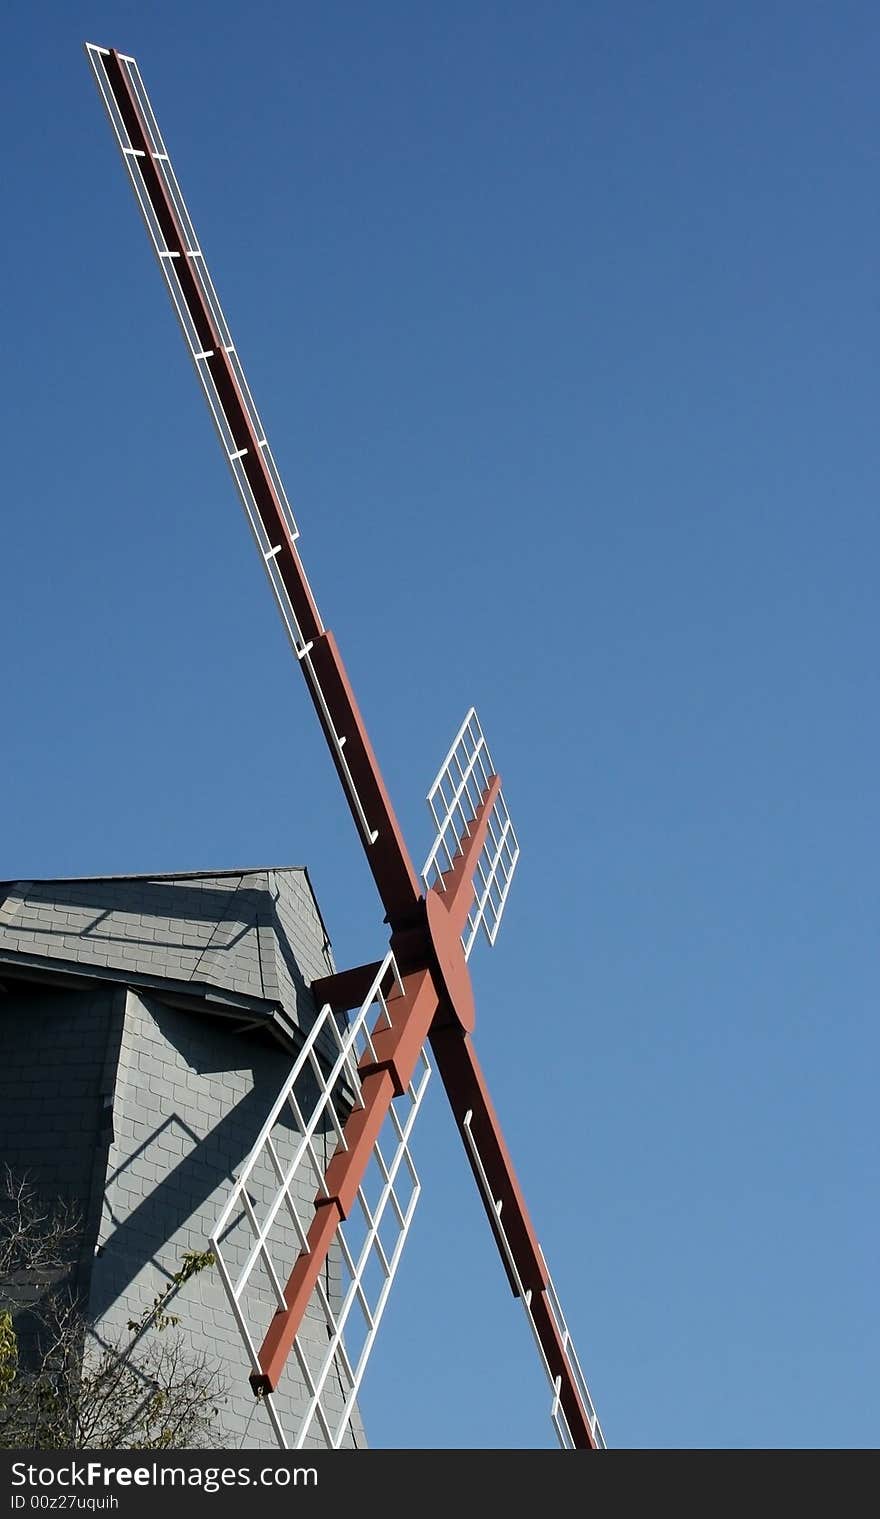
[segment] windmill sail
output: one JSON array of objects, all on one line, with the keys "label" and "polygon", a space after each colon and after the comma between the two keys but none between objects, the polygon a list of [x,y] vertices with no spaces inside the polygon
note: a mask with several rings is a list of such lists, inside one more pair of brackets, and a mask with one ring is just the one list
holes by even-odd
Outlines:
[{"label": "windmill sail", "polygon": [[233,478],[291,644],[303,672],[380,890],[406,902],[417,898],[418,882],[402,865],[399,830],[384,788],[376,787],[377,767],[332,637],[325,628],[296,547],[299,531],[136,61],[113,50],[86,43],[85,50]]},{"label": "windmill sail", "polygon": [[[470,708],[426,796],[437,834],[421,873],[426,890],[446,890],[445,878],[464,851],[465,843],[496,773],[475,708]],[[503,794],[498,788],[487,822],[486,837],[475,864],[473,905],[469,906],[462,941],[465,959],[469,959],[477,933],[481,926],[490,945],[495,943],[520,849]]]},{"label": "windmill sail", "polygon": [[[344,1028],[328,1004],[321,1009],[214,1226],[210,1239],[230,1305],[251,1363],[251,1384],[264,1399],[279,1446],[299,1449],[318,1432],[328,1447],[338,1449],[344,1438],[419,1198],[420,1185],[409,1143],[432,1070],[423,1048],[405,1090],[386,1106],[379,1135],[361,1150],[362,1174],[351,1178],[351,1205],[341,1217],[339,1167],[330,1164],[337,1153],[342,1161],[358,1150],[352,1132],[373,1116],[376,1086],[365,1077],[377,1064],[380,1035],[392,1027],[388,998],[405,990],[391,951],[379,965],[362,1006]],[[256,1271],[262,1271],[276,1300],[276,1318],[290,1330],[290,1349],[273,1369],[270,1324],[258,1322],[265,1295],[249,1291]],[[288,1353],[306,1392],[298,1426],[285,1429],[274,1396]],[[300,1333],[307,1314],[323,1319],[327,1350],[316,1364],[313,1336]]]},{"label": "windmill sail", "polygon": [[[333,636],[324,626],[298,553],[298,530],[135,59],[88,43],[87,55],[295,655],[302,670],[391,929],[389,952],[381,962],[337,973],[312,984],[319,1016],[237,1182],[212,1235],[231,1305],[250,1359],[254,1392],[268,1399],[276,1436],[283,1445],[319,1436],[332,1445],[342,1438],[419,1193],[408,1143],[430,1069],[425,1049],[429,1042],[513,1291],[524,1302],[554,1394],[553,1418],[562,1443],[591,1450],[604,1442],[473,1046],[474,1007],[467,962],[480,927],[494,944],[520,850],[479,722],[471,708],[428,794],[436,836],[419,882]],[[309,1395],[305,1424],[294,1431],[284,1431],[270,1400],[292,1354]],[[278,1308],[267,1328],[250,1322],[248,1285],[258,1267],[267,1276]],[[308,1311],[324,1314],[329,1346],[320,1366],[308,1360],[299,1334]],[[281,1261],[274,1230],[282,1215],[291,1219],[295,1260]],[[344,1274],[339,1311],[322,1275],[339,1260]],[[357,1212],[365,1225],[360,1244],[350,1242]],[[353,1325],[364,1325],[361,1349],[352,1350]],[[367,1291],[367,1278],[378,1263],[377,1294]],[[374,1197],[366,1180],[372,1167],[380,1179]],[[336,1020],[351,1009],[356,1014],[346,1027]]]}]

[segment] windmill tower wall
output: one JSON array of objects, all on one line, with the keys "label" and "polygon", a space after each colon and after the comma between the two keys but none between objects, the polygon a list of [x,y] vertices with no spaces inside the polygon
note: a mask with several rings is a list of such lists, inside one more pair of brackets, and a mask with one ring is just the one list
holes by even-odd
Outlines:
[{"label": "windmill tower wall", "polygon": [[[74,1279],[99,1341],[114,1342],[166,1286],[186,1251],[203,1249],[230,1187],[291,1067],[293,1052],[316,1014],[307,983],[333,969],[326,933],[305,870],[267,870],[214,875],[13,883],[0,890],[0,1023],[4,1059],[0,1076],[0,1153],[16,1171],[27,1171],[41,1190],[76,1202],[82,1222]],[[186,1284],[168,1310],[179,1314],[189,1348],[220,1364],[229,1393],[220,1410],[214,1442],[219,1449],[275,1448],[266,1408],[251,1394],[244,1348],[216,1271],[207,1269]],[[275,1399],[285,1429],[295,1428],[309,1396],[301,1370],[293,1357]],[[328,1328],[314,1304],[301,1337],[315,1366],[326,1349]],[[252,1239],[242,1220],[233,1221],[223,1252],[243,1261]],[[248,1190],[259,1218],[273,1193],[272,1178],[258,1169]],[[249,1299],[248,1311],[267,1324],[275,1305],[266,1280]],[[299,1249],[292,1229],[276,1239],[279,1265],[291,1265]],[[366,1445],[360,1414],[355,1406],[343,1444]],[[339,1294],[338,1262],[331,1259],[325,1285],[332,1302]],[[333,1141],[318,1137],[319,1159],[328,1160]],[[315,1425],[306,1444],[325,1443]],[[324,1402],[345,1398],[331,1386]]]}]

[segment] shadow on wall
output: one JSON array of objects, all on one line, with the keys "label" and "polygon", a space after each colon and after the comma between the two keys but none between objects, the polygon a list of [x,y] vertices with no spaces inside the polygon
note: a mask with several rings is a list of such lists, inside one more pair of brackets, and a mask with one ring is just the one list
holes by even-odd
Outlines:
[{"label": "shadow on wall", "polygon": [[[151,1261],[167,1278],[180,1264],[161,1259],[170,1240],[189,1223],[198,1237],[183,1248],[207,1249],[207,1238],[227,1187],[252,1148],[290,1068],[289,1058],[282,1050],[218,1027],[216,1022],[166,1008],[151,999],[142,998],[165,1044],[175,1050],[175,1066],[192,1099],[183,1113],[177,1105],[158,1119],[162,1096],[150,1093],[151,1108],[140,1109],[146,1121],[153,1120],[148,1132],[107,1175],[107,1191],[110,1195],[121,1179],[128,1179],[127,1196],[143,1194],[123,1218],[106,1199],[112,1229],[99,1249],[93,1268],[89,1313],[99,1320],[126,1290],[140,1270]],[[196,1126],[207,1105],[199,1099],[212,1093],[226,1110],[208,1132],[200,1134]],[[249,1089],[227,1109],[223,1101],[223,1076],[232,1072],[249,1081]],[[297,1097],[303,1112],[312,1111],[318,1087],[308,1072]],[[149,1092],[146,1076],[139,1072],[145,1094]],[[205,1206],[217,1194],[215,1208]],[[291,1113],[286,1126],[295,1129]]]}]

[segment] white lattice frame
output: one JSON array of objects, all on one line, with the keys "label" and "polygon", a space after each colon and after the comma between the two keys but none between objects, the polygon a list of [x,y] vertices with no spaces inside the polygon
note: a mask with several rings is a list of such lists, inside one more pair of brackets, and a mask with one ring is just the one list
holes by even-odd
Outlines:
[{"label": "white lattice frame", "polygon": [[[386,997],[390,982],[403,990],[393,953],[387,952],[364,1002],[343,1032],[329,1005],[323,1007],[279,1094],[215,1224],[209,1241],[254,1374],[261,1374],[259,1353],[242,1304],[248,1281],[258,1261],[262,1263],[280,1310],[286,1309],[285,1291],[271,1255],[270,1235],[281,1208],[285,1204],[302,1251],[308,1251],[308,1220],[301,1217],[294,1190],[297,1176],[307,1162],[321,1195],[327,1196],[324,1159],[316,1154],[314,1138],[326,1114],[342,1148],[347,1148],[337,1104],[340,1081],[347,1084],[357,1106],[363,1107],[357,1067],[365,1052],[374,1058],[373,1034],[390,1025]],[[340,1308],[334,1309],[320,1278],[314,1290],[330,1334],[325,1354],[316,1376],[298,1334],[293,1348],[309,1395],[309,1402],[292,1442],[295,1449],[304,1443],[316,1418],[327,1445],[337,1446],[343,1437],[363,1377],[421,1190],[408,1142],[432,1071],[424,1050],[406,1093],[390,1106],[388,1115],[394,1142],[393,1158],[388,1161],[379,1142],[372,1149],[383,1183],[378,1203],[370,1210],[362,1185],[356,1196],[367,1229],[356,1259],[348,1247],[344,1222],[335,1236],[351,1280]],[[224,1254],[223,1236],[240,1205],[254,1234],[254,1242],[236,1279]],[[264,1151],[268,1155],[279,1185],[261,1224],[248,1195],[247,1185]],[[322,1393],[337,1356],[349,1382],[349,1393],[335,1429],[322,1402]],[[286,1108],[291,1112],[301,1136],[288,1166],[281,1164],[271,1133]],[[344,1330],[355,1304],[364,1316],[368,1330],[356,1366],[351,1364],[344,1345]],[[319,1095],[311,1114],[303,1114],[294,1089],[308,1067],[317,1083]],[[362,1282],[373,1252],[378,1260],[384,1280],[375,1304],[369,1304]],[[291,1448],[272,1393],[263,1396],[276,1438],[281,1448]],[[390,1202],[397,1231],[394,1247],[388,1254],[378,1232]],[[393,1185],[402,1165],[408,1171],[412,1189],[406,1207],[401,1206]],[[339,1050],[328,1070],[317,1046],[329,1034]],[[371,1030],[369,1023],[371,1009],[378,1003],[379,1016]],[[396,1107],[400,1103],[408,1109],[403,1121]]]},{"label": "white lattice frame", "polygon": [[[532,1291],[524,1287],[502,1220],[502,1205],[494,1195],[471,1128],[472,1113],[468,1110],[463,1121],[463,1131],[481,1190],[493,1216],[498,1240],[518,1296],[523,1306],[546,1375],[553,1391],[551,1416],[560,1446],[565,1449],[576,1449],[561,1403],[561,1378],[553,1376],[531,1312]],[[576,1388],[586,1413],[596,1447],[603,1450],[607,1447],[589,1389],[572,1341],[560,1302],[548,1271],[545,1293]],[[541,1251],[541,1257],[546,1271],[546,1262]]]},{"label": "white lattice frame", "polygon": [[[471,706],[427,794],[427,802],[437,833],[421,874],[426,888],[444,890],[444,873],[452,867],[495,772],[489,750],[475,709]],[[487,838],[475,868],[475,898],[461,939],[468,960],[478,931],[482,927],[490,946],[495,942],[519,854],[519,846],[503,794],[500,790],[489,815]]]}]

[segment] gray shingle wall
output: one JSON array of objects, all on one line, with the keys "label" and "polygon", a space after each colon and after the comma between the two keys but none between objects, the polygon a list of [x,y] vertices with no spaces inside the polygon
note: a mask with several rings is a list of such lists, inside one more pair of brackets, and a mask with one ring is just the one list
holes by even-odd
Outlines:
[{"label": "gray shingle wall", "polygon": [[[235,1035],[212,1020],[172,1010],[147,997],[128,992],[114,1105],[114,1142],[110,1152],[104,1210],[92,1278],[91,1307],[101,1335],[112,1340],[164,1287],[186,1250],[204,1250],[214,1222],[227,1197],[232,1177],[249,1151],[290,1067],[289,1057],[267,1044]],[[218,1444],[227,1449],[276,1446],[266,1411],[253,1397],[247,1380],[249,1365],[216,1269],[201,1273],[183,1288],[172,1310],[180,1313],[193,1347],[221,1360],[228,1387],[228,1402],[222,1407]],[[292,1429],[307,1397],[303,1378],[292,1357],[275,1399],[287,1431]],[[244,1304],[258,1345],[274,1309],[274,1300],[259,1271]],[[282,1214],[272,1248],[283,1280],[299,1249],[291,1226]],[[313,1370],[322,1358],[328,1337],[322,1314],[310,1309],[303,1336]],[[260,1218],[276,1190],[265,1170],[255,1174],[249,1192]],[[233,1261],[242,1262],[253,1236],[239,1219],[224,1244]],[[346,1444],[366,1444],[358,1414]],[[301,1194],[304,1211],[314,1195],[314,1185],[304,1185]],[[330,1392],[330,1403],[341,1410],[341,1396]],[[325,1444],[317,1430],[309,1444]]]},{"label": "gray shingle wall", "polygon": [[87,992],[24,984],[12,985],[0,1002],[0,1038],[3,1044],[0,1065],[0,1159],[19,1177],[27,1177],[49,1203],[59,1197],[74,1205],[81,1218],[72,1283],[86,1292],[99,1215],[105,1161],[110,1138],[108,1101],[115,1079],[115,1054],[121,1022],[121,995],[112,985]]},{"label": "gray shingle wall", "polygon": [[334,968],[323,928],[305,872],[275,871],[270,874],[274,908],[273,922],[277,932],[279,945],[289,946],[300,972],[309,981],[328,974]]}]

